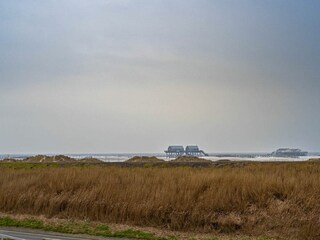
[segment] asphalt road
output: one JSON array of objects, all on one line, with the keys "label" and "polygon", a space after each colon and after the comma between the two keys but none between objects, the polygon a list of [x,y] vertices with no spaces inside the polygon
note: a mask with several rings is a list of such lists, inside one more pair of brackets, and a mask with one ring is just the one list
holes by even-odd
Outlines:
[{"label": "asphalt road", "polygon": [[5,238],[9,239],[18,240],[103,240],[101,239],[108,240],[116,240],[116,238],[106,238],[77,235],[65,234],[55,233],[53,232],[49,232],[34,230],[15,228],[0,228],[0,239],[5,239]]}]

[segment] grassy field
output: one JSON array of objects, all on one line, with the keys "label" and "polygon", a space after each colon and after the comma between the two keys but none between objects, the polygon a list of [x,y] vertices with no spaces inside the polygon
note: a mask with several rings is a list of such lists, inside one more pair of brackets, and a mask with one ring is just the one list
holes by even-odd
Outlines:
[{"label": "grassy field", "polygon": [[235,235],[266,236],[285,239],[320,239],[320,164],[316,162],[307,162],[303,163],[255,163],[236,166],[230,165],[201,168],[181,167],[123,167],[98,165],[71,166],[29,164],[23,165],[17,163],[7,164],[0,164],[0,212],[14,214],[26,214],[51,218],[71,219],[125,224],[137,226],[146,226],[169,230],[203,233]]}]

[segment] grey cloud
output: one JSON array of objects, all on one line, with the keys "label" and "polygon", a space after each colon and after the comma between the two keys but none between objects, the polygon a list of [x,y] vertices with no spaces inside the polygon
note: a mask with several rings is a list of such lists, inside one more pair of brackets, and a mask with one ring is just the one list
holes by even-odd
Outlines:
[{"label": "grey cloud", "polygon": [[315,0],[308,3],[273,1],[264,2],[248,1],[143,1],[90,1],[0,1],[0,130],[5,141],[1,141],[0,152],[99,152],[160,151],[169,143],[197,143],[210,151],[267,151],[280,146],[302,147],[308,150],[318,150],[320,114],[316,110],[320,102],[319,58],[320,54],[318,29],[320,20],[318,14],[320,6]]}]

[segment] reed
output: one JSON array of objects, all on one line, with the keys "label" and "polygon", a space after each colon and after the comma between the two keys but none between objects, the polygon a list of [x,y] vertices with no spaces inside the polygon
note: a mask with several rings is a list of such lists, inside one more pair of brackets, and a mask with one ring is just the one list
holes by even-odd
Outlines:
[{"label": "reed", "polygon": [[213,232],[228,234],[266,235],[292,239],[320,239],[320,164],[315,162],[303,163],[262,163],[250,164],[240,167],[225,166],[220,168],[215,167],[201,168],[179,167],[166,168],[156,167],[133,167],[129,168],[112,166],[70,167],[59,167],[53,166],[25,169],[0,168],[0,211],[6,213],[39,215],[62,218],[98,221],[106,223],[121,223],[142,226],[150,226],[182,231]]}]

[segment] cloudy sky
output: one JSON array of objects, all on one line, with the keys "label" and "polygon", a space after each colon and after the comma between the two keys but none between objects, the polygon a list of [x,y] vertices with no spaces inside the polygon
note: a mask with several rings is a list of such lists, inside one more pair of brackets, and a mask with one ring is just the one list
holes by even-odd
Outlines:
[{"label": "cloudy sky", "polygon": [[313,151],[320,151],[320,1],[314,0],[268,0],[70,0],[66,1],[44,0],[0,0],[0,153],[12,153],[161,152],[170,144],[197,144],[208,152],[271,151],[279,147],[297,147]]}]

